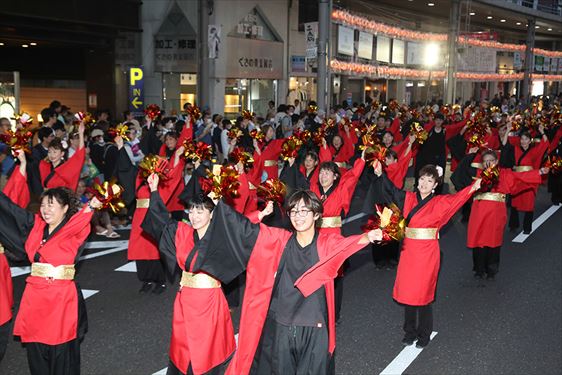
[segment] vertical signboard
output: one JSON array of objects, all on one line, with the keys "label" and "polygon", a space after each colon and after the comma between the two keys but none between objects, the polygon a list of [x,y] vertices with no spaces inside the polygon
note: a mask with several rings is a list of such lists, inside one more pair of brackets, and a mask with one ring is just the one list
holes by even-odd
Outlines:
[{"label": "vertical signboard", "polygon": [[354,52],[354,29],[349,28],[341,25],[339,25],[338,30],[338,36],[337,53],[350,56],[353,56]]},{"label": "vertical signboard", "polygon": [[130,112],[136,116],[140,116],[143,114],[144,104],[144,74],[142,68],[138,67],[129,67],[128,92],[128,105]]}]

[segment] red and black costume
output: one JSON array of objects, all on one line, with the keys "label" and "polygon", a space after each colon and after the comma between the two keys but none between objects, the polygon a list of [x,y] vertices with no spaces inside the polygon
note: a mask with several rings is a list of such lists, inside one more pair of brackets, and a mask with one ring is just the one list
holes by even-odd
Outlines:
[{"label": "red and black costume", "polygon": [[[158,245],[158,249],[169,273],[173,274],[178,265],[183,272],[179,290],[175,299],[172,326],[172,335],[169,353],[171,359],[167,374],[223,374],[230,358],[236,348],[232,323],[227,302],[221,288],[221,280],[203,272],[194,271],[205,259],[207,247],[214,243],[210,230],[200,239],[195,231],[187,224],[169,219],[168,211],[158,192],[151,193],[149,208],[142,223],[143,233],[151,236]],[[217,268],[221,268],[221,262],[212,265]]]},{"label": "red and black costume", "polygon": [[74,266],[78,260],[84,244],[90,232],[90,222],[92,214],[84,209],[65,220],[49,234],[48,226],[40,215],[35,215],[23,209],[9,199],[4,193],[0,193],[0,241],[8,249],[19,255],[27,257],[31,263],[31,274],[28,278],[14,326],[14,335],[20,337],[22,343],[26,344],[31,374],[55,373],[60,374],[78,374],[80,370],[80,343],[87,330],[87,321],[84,301],[80,288],[74,280]]},{"label": "red and black costume", "polygon": [[[481,277],[485,274],[492,279],[499,270],[500,252],[503,241],[503,236],[507,220],[506,198],[508,194],[515,194],[541,183],[541,176],[538,170],[523,172],[515,172],[505,168],[500,168],[498,183],[488,192],[475,194],[468,222],[467,247],[473,249],[473,268],[476,277]],[[480,177],[482,169],[474,166],[477,154],[469,154],[459,164],[451,179],[457,191],[471,184],[474,177]]]},{"label": "red and black costume", "polygon": [[[515,161],[513,169],[516,172],[523,172],[540,168],[543,158],[549,147],[549,143],[545,135],[538,144],[530,144],[526,150],[521,147],[519,141],[519,137],[510,137],[509,141],[502,150],[502,153],[512,154]],[[531,233],[536,196],[539,184],[535,185],[516,194],[512,195],[511,206],[511,210],[509,224],[510,229],[514,230],[519,227],[519,211],[524,212],[523,229],[526,234]]]},{"label": "red and black costume", "polygon": [[[387,204],[394,203],[400,208],[406,220],[405,237],[403,241],[393,292],[393,299],[405,306],[405,319],[404,328],[406,341],[411,342],[417,338],[420,345],[428,345],[433,327],[433,321],[431,304],[434,300],[440,262],[439,231],[457,211],[472,196],[471,185],[455,194],[436,196],[432,194],[422,199],[419,193],[407,192],[396,188],[384,174],[373,182],[366,200]],[[416,326],[416,315],[420,317]]]},{"label": "red and black costume", "polygon": [[[208,247],[204,259],[194,267],[195,272],[205,272],[226,283],[245,270],[247,279],[241,318],[237,350],[226,373],[230,374],[311,373],[315,374],[328,373],[335,346],[335,321],[333,280],[337,275],[337,271],[345,259],[365,246],[359,243],[360,235],[345,238],[336,233],[317,233],[312,243],[305,248],[297,244],[295,233],[261,224],[254,224],[224,203],[220,201],[213,213],[213,219],[208,230],[212,232],[212,246]],[[298,293],[293,285],[301,289],[303,294]],[[288,340],[289,335],[298,337],[294,340]],[[292,361],[293,353],[298,360]]]}]

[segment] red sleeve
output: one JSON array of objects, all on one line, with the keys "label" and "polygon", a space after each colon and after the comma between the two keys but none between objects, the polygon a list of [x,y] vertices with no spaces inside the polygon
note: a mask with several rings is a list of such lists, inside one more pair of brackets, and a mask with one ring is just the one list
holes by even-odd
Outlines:
[{"label": "red sleeve", "polygon": [[27,183],[27,176],[21,174],[20,170],[19,165],[16,165],[15,168],[7,182],[3,190],[4,194],[9,197],[12,201],[20,207],[25,209],[30,201],[30,196],[29,189]]},{"label": "red sleeve", "polygon": [[331,249],[337,249],[322,259],[304,273],[294,284],[306,298],[321,287],[321,286],[337,277],[339,268],[341,267],[346,259],[366,246],[366,244],[359,244],[359,241],[363,235],[356,235],[348,237],[343,237],[337,234],[319,234],[318,241],[319,253],[325,246]]},{"label": "red sleeve", "polygon": [[178,138],[178,147],[182,145],[186,141],[191,142],[193,137],[193,132],[191,127],[189,123],[187,122],[186,122]]},{"label": "red sleeve", "polygon": [[404,184],[404,180],[406,176],[408,169],[409,164],[412,158],[413,152],[411,151],[405,156],[400,156],[397,162],[388,166],[386,169],[387,176],[391,181],[398,189],[402,189]]},{"label": "red sleeve", "polygon": [[327,161],[331,161],[332,159],[332,153],[330,147],[326,146],[326,147],[321,146],[319,152],[319,162],[320,164]]},{"label": "red sleeve", "polygon": [[239,176],[240,186],[238,190],[239,196],[232,201],[232,207],[238,212],[242,214],[244,213],[249,196],[249,187],[247,175],[244,173]]},{"label": "red sleeve", "polygon": [[465,125],[467,121],[467,119],[466,119],[462,121],[454,124],[448,125],[446,128],[446,140],[448,140],[453,137],[459,134],[462,129]]},{"label": "red sleeve", "polygon": [[515,147],[519,147],[520,145],[520,140],[518,136],[508,136],[508,142]]},{"label": "red sleeve", "polygon": [[263,173],[262,156],[256,152],[254,152],[253,156],[254,162],[252,166],[248,171],[247,176],[248,181],[254,185],[256,186],[260,184],[261,180],[261,177]]},{"label": "red sleeve", "polygon": [[393,134],[394,140],[395,142],[399,142],[403,140],[402,135],[400,131],[400,117],[395,117],[389,129],[389,131]]},{"label": "red sleeve", "polygon": [[454,194],[450,194],[438,196],[439,201],[438,203],[439,211],[441,215],[440,220],[440,226],[445,225],[456,212],[469,200],[473,193],[471,190],[473,185],[473,183],[460,191]]},{"label": "red sleeve", "polygon": [[179,185],[182,181],[183,175],[184,159],[180,159],[177,165],[171,169],[167,179],[159,186],[158,190],[163,201],[167,205],[171,200]]},{"label": "red sleeve", "polygon": [[341,179],[337,188],[340,200],[342,203],[342,208],[347,216],[348,214],[353,193],[354,193],[355,187],[361,175],[365,165],[365,161],[361,158],[358,158],[355,162],[353,168],[351,169],[341,177]]},{"label": "red sleeve", "polygon": [[258,210],[254,211],[253,211],[245,215],[252,223],[256,224],[260,223],[259,216],[260,211]]},{"label": "red sleeve", "polygon": [[81,172],[85,161],[85,147],[80,149],[78,149],[63,165],[62,164],[57,172],[67,183],[67,187],[74,191],[76,191],[80,177]]},{"label": "red sleeve", "polygon": [[433,120],[424,125],[424,127],[425,131],[430,132],[434,126],[434,122]]},{"label": "red sleeve", "polygon": [[500,179],[505,180],[501,182],[505,184],[508,190],[506,193],[514,195],[522,191],[536,186],[541,184],[542,180],[542,176],[538,170],[534,170],[523,172],[514,172],[508,169],[500,169]]}]

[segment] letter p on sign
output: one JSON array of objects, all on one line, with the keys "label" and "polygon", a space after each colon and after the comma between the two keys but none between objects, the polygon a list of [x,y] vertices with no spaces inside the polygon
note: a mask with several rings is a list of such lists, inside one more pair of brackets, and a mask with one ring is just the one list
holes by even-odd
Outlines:
[{"label": "letter p on sign", "polygon": [[142,69],[138,68],[130,68],[130,85],[133,86],[135,85],[137,81],[142,80],[143,76],[143,72]]}]

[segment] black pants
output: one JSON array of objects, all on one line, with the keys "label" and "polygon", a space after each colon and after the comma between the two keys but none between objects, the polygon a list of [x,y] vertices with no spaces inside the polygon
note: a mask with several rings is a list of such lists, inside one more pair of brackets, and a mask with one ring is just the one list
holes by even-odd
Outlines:
[{"label": "black pants", "polygon": [[[166,375],[194,375],[191,364],[190,362],[187,372],[183,372],[178,369],[170,359],[167,370]],[[233,355],[231,355],[227,360],[206,372],[205,375],[221,375],[225,373],[228,366]]]},{"label": "black pants", "polygon": [[372,254],[375,265],[379,268],[383,267],[386,265],[395,265],[398,263],[399,247],[399,242],[395,241],[392,241],[387,243],[381,244],[371,244]]},{"label": "black pants", "polygon": [[242,275],[240,275],[237,277],[228,284],[222,284],[223,291],[227,300],[229,308],[239,307],[240,303],[240,297],[241,281]]},{"label": "black pants", "polygon": [[[519,215],[519,211],[512,207],[511,208],[510,217],[509,221],[509,225],[510,229],[516,229],[520,226]],[[523,228],[524,232],[531,232],[532,228],[533,216],[533,211],[524,211]]]},{"label": "black pants", "polygon": [[160,284],[165,284],[165,275],[164,270],[162,264],[159,260],[136,260],[137,276],[140,281],[145,282],[152,282]]},{"label": "black pants", "polygon": [[9,321],[0,326],[0,364],[7,350],[7,346],[10,334],[10,322],[12,321]]},{"label": "black pants", "polygon": [[493,276],[499,272],[500,253],[501,247],[496,247],[494,248],[488,247],[473,248],[473,270],[478,274],[482,275],[485,273],[489,275]]},{"label": "black pants", "polygon": [[405,316],[403,328],[405,332],[405,338],[412,340],[418,339],[419,342],[424,343],[428,343],[433,329],[433,323],[432,304],[421,306],[415,306],[405,305]]},{"label": "black pants", "polygon": [[275,337],[273,343],[271,358],[272,360],[272,374],[284,375],[301,374],[328,374],[330,370],[330,356],[328,350],[328,330],[326,326],[320,328],[314,327],[292,326],[284,326],[275,322]]},{"label": "black pants", "polygon": [[40,343],[29,343],[25,344],[29,367],[31,375],[76,375],[80,374],[80,344],[78,338],[67,343],[56,345],[48,345]]},{"label": "black pants", "polygon": [[335,305],[335,318],[336,322],[338,322],[341,316],[341,310],[343,298],[344,278],[343,276],[339,277],[336,277],[334,280]]}]

